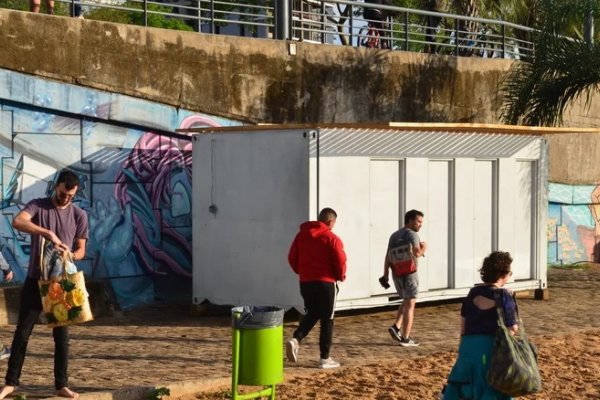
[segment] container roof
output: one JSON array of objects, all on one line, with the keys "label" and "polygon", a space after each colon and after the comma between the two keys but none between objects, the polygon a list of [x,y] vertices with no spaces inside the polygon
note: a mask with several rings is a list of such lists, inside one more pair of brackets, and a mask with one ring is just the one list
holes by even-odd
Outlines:
[{"label": "container roof", "polygon": [[533,142],[540,142],[540,135],[505,133],[486,133],[462,131],[429,130],[417,131],[410,129],[360,129],[338,128],[319,129],[319,140],[310,142],[310,151],[313,156],[317,154],[317,145],[319,156],[358,156],[381,157],[396,157],[400,155],[414,157],[445,158],[468,157],[466,158],[510,157],[529,145]]},{"label": "container roof", "polygon": [[554,127],[537,127],[513,125],[491,124],[442,123],[421,123],[391,122],[387,124],[365,123],[331,123],[309,124],[265,124],[219,127],[205,127],[180,129],[176,132],[191,133],[248,132],[299,129],[339,129],[408,131],[419,132],[427,131],[432,132],[452,132],[510,134],[534,135],[589,133],[600,133],[600,128]]},{"label": "container roof", "polygon": [[585,133],[596,134],[600,133],[599,128],[568,128],[534,127],[507,125],[480,124],[426,123],[391,123],[387,124],[331,124],[261,125],[183,129],[179,132],[194,132],[198,135],[207,134],[225,134],[229,133],[248,134],[263,132],[273,133],[296,131],[318,131],[318,141],[314,140],[310,142],[310,156],[333,157],[351,157],[358,156],[379,157],[468,158],[487,158],[510,157],[517,155],[521,150],[539,148],[534,142],[538,142],[547,135]]}]

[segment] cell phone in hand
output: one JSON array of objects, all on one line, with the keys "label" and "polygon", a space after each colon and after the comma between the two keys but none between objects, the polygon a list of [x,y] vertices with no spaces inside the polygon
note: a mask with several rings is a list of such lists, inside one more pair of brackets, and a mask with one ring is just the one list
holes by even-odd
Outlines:
[{"label": "cell phone in hand", "polygon": [[379,278],[379,282],[381,286],[385,289],[387,289],[391,286],[390,285],[387,278],[383,277],[383,276]]}]

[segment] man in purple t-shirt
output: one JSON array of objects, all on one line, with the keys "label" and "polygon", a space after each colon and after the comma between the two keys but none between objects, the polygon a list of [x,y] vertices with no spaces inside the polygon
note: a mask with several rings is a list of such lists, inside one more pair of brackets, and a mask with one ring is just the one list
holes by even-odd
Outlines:
[{"label": "man in purple t-shirt", "polygon": [[[35,199],[29,202],[22,211],[17,214],[13,221],[13,227],[17,230],[31,235],[31,247],[28,274],[23,286],[18,321],[12,344],[4,386],[0,391],[0,400],[4,398],[14,391],[19,384],[19,380],[26,353],[27,344],[34,325],[42,309],[42,304],[37,282],[40,276],[40,267],[39,263],[42,237],[52,242],[57,250],[72,251],[74,260],[82,260],[85,255],[85,247],[88,236],[88,225],[87,214],[71,202],[78,190],[79,180],[76,174],[67,170],[62,170],[58,177],[52,197]],[[68,388],[69,335],[67,327],[57,327],[52,329],[55,344],[54,365],[55,387],[57,396],[77,399],[79,395]]]}]

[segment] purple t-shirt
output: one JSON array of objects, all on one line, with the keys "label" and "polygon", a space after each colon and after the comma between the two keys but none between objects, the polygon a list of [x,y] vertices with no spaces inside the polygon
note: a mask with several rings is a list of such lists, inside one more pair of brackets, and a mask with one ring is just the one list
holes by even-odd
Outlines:
[{"label": "purple t-shirt", "polygon": [[[51,197],[35,199],[29,202],[23,210],[33,217],[31,221],[35,224],[49,230],[53,231],[62,242],[72,248],[76,239],[88,239],[88,223],[87,214],[80,208],[72,203],[64,209],[56,208],[52,202]],[[41,241],[42,237],[39,235],[31,235],[31,245],[28,276],[29,278],[40,279],[40,267],[39,263],[40,259]]]}]

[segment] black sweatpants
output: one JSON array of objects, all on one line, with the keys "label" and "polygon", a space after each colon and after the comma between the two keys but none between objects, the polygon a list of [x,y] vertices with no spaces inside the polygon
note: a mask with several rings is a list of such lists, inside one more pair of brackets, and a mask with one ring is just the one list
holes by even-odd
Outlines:
[{"label": "black sweatpants", "polygon": [[306,314],[302,319],[298,328],[293,335],[299,342],[310,333],[317,321],[320,321],[320,335],[319,340],[320,352],[320,356],[323,360],[329,358],[333,332],[333,323],[335,302],[337,291],[336,284],[326,282],[315,281],[300,283],[300,291],[305,303]]},{"label": "black sweatpants", "polygon": [[[27,278],[24,283],[22,290],[21,302],[16,330],[13,339],[11,347],[11,354],[8,363],[5,381],[6,385],[14,386],[18,386],[25,357],[29,338],[32,332],[34,326],[42,309],[42,304],[37,279]],[[68,372],[69,340],[68,327],[53,327],[53,336],[55,344],[54,357],[54,365],[55,387],[58,390],[67,386],[68,382]]]}]

